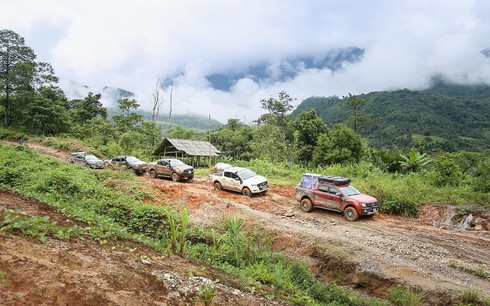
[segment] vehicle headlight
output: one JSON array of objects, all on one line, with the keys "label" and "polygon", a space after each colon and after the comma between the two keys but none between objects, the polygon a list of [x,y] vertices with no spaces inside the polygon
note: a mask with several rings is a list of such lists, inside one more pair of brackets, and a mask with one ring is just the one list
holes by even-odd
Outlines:
[{"label": "vehicle headlight", "polygon": [[361,203],[359,204],[363,207],[367,207],[367,204],[365,203]]}]

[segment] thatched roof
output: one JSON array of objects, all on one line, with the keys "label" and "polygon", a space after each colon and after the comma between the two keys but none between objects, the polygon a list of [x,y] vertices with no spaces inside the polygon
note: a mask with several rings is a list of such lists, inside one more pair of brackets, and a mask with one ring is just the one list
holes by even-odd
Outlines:
[{"label": "thatched roof", "polygon": [[155,156],[218,156],[221,152],[215,148],[212,144],[206,141],[196,141],[184,139],[165,138],[157,149],[154,153]]}]

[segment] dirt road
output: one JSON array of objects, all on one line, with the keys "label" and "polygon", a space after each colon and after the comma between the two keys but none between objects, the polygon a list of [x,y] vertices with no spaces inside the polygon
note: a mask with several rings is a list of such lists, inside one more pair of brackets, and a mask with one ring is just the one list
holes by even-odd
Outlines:
[{"label": "dirt road", "polygon": [[[490,271],[490,231],[462,231],[439,228],[425,224],[418,220],[379,214],[369,219],[361,219],[354,223],[343,220],[341,214],[317,209],[310,213],[301,212],[297,203],[292,197],[293,187],[283,187],[273,186],[266,196],[248,198],[236,193],[213,190],[211,184],[204,178],[194,180],[188,183],[177,183],[167,180],[154,180],[142,177],[163,193],[170,201],[189,208],[193,222],[205,224],[210,223],[224,216],[238,215],[255,225],[266,228],[276,235],[276,249],[296,257],[307,259],[322,277],[328,280],[362,289],[371,294],[382,296],[397,283],[405,283],[430,292],[441,299],[451,291],[457,292],[467,288],[478,290],[490,297],[490,280],[456,269],[452,265],[463,266]],[[335,263],[334,274],[327,271]]]}]

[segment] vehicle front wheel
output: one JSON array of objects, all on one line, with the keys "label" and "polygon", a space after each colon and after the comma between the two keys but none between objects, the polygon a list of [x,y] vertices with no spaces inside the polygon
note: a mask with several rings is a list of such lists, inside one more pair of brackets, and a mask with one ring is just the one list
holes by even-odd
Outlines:
[{"label": "vehicle front wheel", "polygon": [[215,190],[220,191],[222,190],[222,186],[221,183],[217,182],[216,181],[213,185]]},{"label": "vehicle front wheel", "polygon": [[301,200],[300,205],[301,210],[305,211],[306,212],[310,212],[312,211],[314,207],[310,199],[306,198]]},{"label": "vehicle front wheel", "polygon": [[156,174],[155,170],[151,169],[149,174],[152,179],[153,179],[157,178],[157,174]]},{"label": "vehicle front wheel", "polygon": [[347,221],[351,221],[352,222],[357,220],[358,218],[358,214],[355,208],[351,206],[350,206],[346,208],[343,213],[344,217]]},{"label": "vehicle front wheel", "polygon": [[171,177],[174,182],[178,182],[180,181],[180,177],[179,174],[176,173],[172,173]]},{"label": "vehicle front wheel", "polygon": [[248,187],[244,187],[242,191],[242,194],[247,197],[252,197],[252,193]]}]

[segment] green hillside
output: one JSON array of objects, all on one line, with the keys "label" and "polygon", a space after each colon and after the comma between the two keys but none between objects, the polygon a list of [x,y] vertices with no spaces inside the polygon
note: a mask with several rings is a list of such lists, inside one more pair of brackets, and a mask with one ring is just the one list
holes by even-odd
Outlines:
[{"label": "green hillside", "polygon": [[[173,128],[178,126],[183,128],[190,129],[198,131],[202,131],[215,130],[222,126],[223,124],[217,120],[200,115],[176,115],[172,115],[171,124]],[[162,126],[162,129],[167,129],[169,125],[169,120],[167,114],[159,114],[157,122],[156,120],[158,126]],[[137,110],[136,113],[143,116],[147,120],[151,120],[151,112],[142,110]],[[107,110],[109,117],[122,114],[120,109],[113,108]]]},{"label": "green hillside", "polygon": [[[366,117],[368,121],[358,129],[358,133],[367,139],[371,146],[379,148],[407,148],[412,146],[423,147],[427,150],[434,150],[441,149],[445,151],[467,150],[472,151],[487,151],[490,147],[490,86],[477,87],[456,85],[452,86],[441,83],[424,92],[402,90],[387,92],[373,92],[357,96],[363,101],[360,106],[360,114]],[[337,123],[348,122],[348,118],[351,114],[345,100],[337,97],[312,97],[303,101],[292,114],[296,115],[308,109],[315,109],[320,118],[330,127]]]}]

